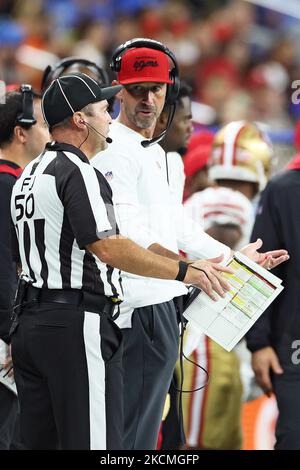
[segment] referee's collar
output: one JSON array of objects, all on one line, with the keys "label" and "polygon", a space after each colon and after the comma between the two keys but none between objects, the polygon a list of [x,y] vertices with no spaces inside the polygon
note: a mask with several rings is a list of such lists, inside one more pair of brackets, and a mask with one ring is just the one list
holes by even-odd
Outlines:
[{"label": "referee's collar", "polygon": [[89,164],[89,161],[86,155],[77,147],[67,143],[59,142],[53,141],[55,142],[48,142],[45,149],[49,151],[53,151],[68,152],[72,153],[79,157],[84,162]]}]

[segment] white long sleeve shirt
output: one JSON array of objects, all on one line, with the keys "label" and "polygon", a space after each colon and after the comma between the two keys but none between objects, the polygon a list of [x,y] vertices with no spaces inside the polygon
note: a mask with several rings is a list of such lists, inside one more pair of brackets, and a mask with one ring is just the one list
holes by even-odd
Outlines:
[{"label": "white long sleeve shirt", "polygon": [[[104,152],[99,153],[91,160],[91,164],[103,173],[109,182],[112,188],[117,221],[120,229],[120,233],[147,249],[152,243],[157,243],[172,251],[178,253],[178,248],[194,254],[196,258],[211,258],[223,254],[228,259],[230,252],[229,248],[206,235],[199,225],[184,216],[183,206],[172,195],[167,181],[166,158],[163,150],[158,144],[145,148],[141,144],[143,136],[116,121],[111,125],[110,136],[113,141]],[[137,276],[123,272],[122,279],[125,300],[121,305],[121,314],[118,322],[120,327],[131,327],[131,314],[134,308],[166,302],[187,292],[185,285],[177,281],[162,280]]]}]

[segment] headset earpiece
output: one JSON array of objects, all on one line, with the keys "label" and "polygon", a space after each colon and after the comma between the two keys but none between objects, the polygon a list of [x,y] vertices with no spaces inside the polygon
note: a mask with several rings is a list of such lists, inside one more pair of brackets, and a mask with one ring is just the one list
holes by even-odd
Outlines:
[{"label": "headset earpiece", "polygon": [[167,92],[166,97],[165,104],[170,105],[174,104],[175,103],[179,93],[180,85],[180,80],[178,76],[179,75],[172,75],[173,82],[170,86],[168,83],[167,88]]},{"label": "headset earpiece", "polygon": [[33,91],[31,85],[27,84],[23,84],[19,87],[22,94],[22,112],[17,116],[16,121],[16,125],[19,125],[25,128],[28,128],[33,125],[37,122],[34,116],[33,109],[33,100],[34,96]]}]

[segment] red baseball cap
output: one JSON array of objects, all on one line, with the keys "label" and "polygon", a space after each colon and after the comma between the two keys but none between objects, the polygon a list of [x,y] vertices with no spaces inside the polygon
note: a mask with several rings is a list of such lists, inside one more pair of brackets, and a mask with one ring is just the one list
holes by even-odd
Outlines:
[{"label": "red baseball cap", "polygon": [[131,48],[124,53],[121,60],[121,69],[118,73],[118,80],[122,85],[134,83],[145,82],[172,83],[169,72],[170,70],[170,65],[168,56],[162,51],[144,47],[142,48]]},{"label": "red baseball cap", "polygon": [[199,131],[194,133],[193,134],[190,139],[188,145],[188,152],[192,151],[194,149],[199,146],[203,145],[212,146],[214,138],[214,133],[205,129],[203,129]]},{"label": "red baseball cap", "polygon": [[208,165],[210,158],[212,147],[213,146],[205,144],[206,145],[199,145],[192,150],[187,152],[184,158],[184,169],[186,177],[193,176],[197,172],[204,168],[204,167]]}]

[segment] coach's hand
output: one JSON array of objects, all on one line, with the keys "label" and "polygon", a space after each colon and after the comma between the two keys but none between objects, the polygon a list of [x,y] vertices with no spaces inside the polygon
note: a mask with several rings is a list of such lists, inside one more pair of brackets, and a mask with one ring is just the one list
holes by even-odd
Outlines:
[{"label": "coach's hand", "polygon": [[262,247],[263,243],[261,239],[257,239],[256,241],[251,243],[247,245],[241,249],[239,251],[248,257],[255,262],[267,269],[270,270],[289,259],[289,255],[287,250],[282,249],[265,252],[257,252]]}]

